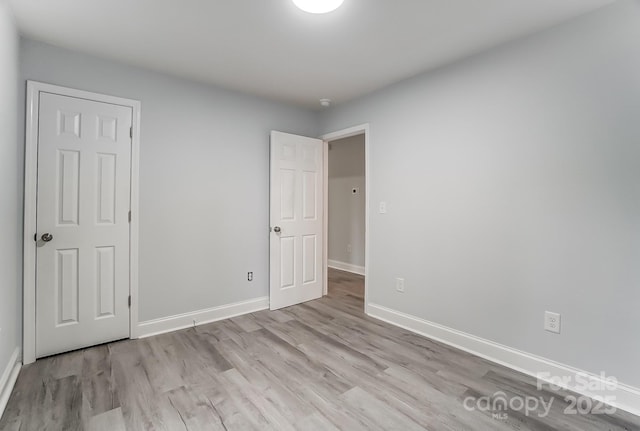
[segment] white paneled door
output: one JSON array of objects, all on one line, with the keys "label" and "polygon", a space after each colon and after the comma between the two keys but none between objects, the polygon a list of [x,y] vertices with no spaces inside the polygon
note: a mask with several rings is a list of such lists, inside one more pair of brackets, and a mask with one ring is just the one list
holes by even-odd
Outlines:
[{"label": "white paneled door", "polygon": [[110,341],[129,337],[129,252],[130,238],[129,223],[131,171],[131,144],[132,108],[89,100],[41,92],[39,107],[38,144],[36,266],[36,356],[41,357]]},{"label": "white paneled door", "polygon": [[271,150],[270,219],[271,223],[270,242],[270,309],[278,309],[321,297],[323,292],[322,273],[322,261],[323,173],[322,168],[323,156],[321,140],[273,131],[271,135]]}]

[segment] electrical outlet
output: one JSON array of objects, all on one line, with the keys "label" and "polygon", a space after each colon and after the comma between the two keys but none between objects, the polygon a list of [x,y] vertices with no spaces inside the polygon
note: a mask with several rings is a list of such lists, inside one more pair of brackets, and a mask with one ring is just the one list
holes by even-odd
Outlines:
[{"label": "electrical outlet", "polygon": [[352,246],[353,245],[349,244],[347,246],[347,253],[352,253]]},{"label": "electrical outlet", "polygon": [[402,293],[406,292],[405,291],[405,282],[404,278],[396,278],[396,291]]},{"label": "electrical outlet", "polygon": [[561,315],[557,313],[546,311],[545,313],[544,328],[545,330],[553,333],[560,334],[561,330]]},{"label": "electrical outlet", "polygon": [[249,281],[253,281],[253,272],[248,272],[247,275],[247,280]]},{"label": "electrical outlet", "polygon": [[387,211],[387,204],[385,201],[381,201],[379,204],[379,213],[381,214],[385,214]]}]

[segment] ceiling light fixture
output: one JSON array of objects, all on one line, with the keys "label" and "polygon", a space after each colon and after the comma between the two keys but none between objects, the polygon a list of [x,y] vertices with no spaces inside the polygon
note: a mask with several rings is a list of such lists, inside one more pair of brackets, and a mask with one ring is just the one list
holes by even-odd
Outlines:
[{"label": "ceiling light fixture", "polygon": [[323,98],[319,100],[321,106],[324,107],[329,107],[331,103],[331,99],[325,98]]},{"label": "ceiling light fixture", "polygon": [[306,12],[317,14],[321,14],[326,13],[333,11],[342,5],[344,0],[293,0],[293,2],[297,7]]}]

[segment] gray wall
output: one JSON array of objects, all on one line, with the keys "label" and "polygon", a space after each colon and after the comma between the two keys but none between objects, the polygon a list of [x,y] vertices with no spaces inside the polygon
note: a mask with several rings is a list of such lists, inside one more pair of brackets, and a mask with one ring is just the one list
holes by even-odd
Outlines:
[{"label": "gray wall", "polygon": [[[322,114],[322,132],[327,133],[362,123],[370,123],[371,167],[370,302],[375,303],[487,339],[596,373],[603,371],[628,384],[640,387],[640,316],[640,1],[621,1],[543,33],[398,84]],[[563,333],[559,336],[543,331],[543,314],[546,309],[563,315]],[[394,277],[405,277],[406,293],[394,292]],[[388,214],[378,214],[378,202],[387,201]]]},{"label": "gray wall", "polygon": [[[364,134],[333,141],[328,156],[328,188],[329,192],[328,201],[328,259],[357,266],[364,267],[365,261],[365,151]],[[359,188],[359,194],[352,194],[352,188]],[[351,245],[351,252],[347,251]]]},{"label": "gray wall", "polygon": [[[142,104],[140,168],[140,321],[184,313],[268,295],[268,263],[269,131],[273,129],[310,136],[318,135],[317,116],[313,113],[257,98],[190,82],[157,73],[122,65],[28,40],[21,40],[21,78],[39,81],[140,100]],[[247,271],[254,271],[254,282],[247,282]]]},{"label": "gray wall", "polygon": [[4,2],[0,0],[0,198],[0,368],[0,378],[9,363],[9,359],[17,347],[21,347],[21,306],[22,226],[22,201],[21,190],[22,172],[20,167],[21,159],[16,131],[17,127],[16,111],[17,101],[17,72],[18,66],[17,35],[12,16]]}]

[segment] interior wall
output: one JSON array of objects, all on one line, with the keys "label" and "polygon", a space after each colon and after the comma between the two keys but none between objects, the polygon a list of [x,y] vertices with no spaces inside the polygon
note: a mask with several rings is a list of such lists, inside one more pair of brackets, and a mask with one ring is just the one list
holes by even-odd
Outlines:
[{"label": "interior wall", "polygon": [[[322,132],[328,133],[362,123],[370,123],[370,274],[368,288],[370,302],[594,373],[603,373],[640,388],[639,304],[640,300],[640,0],[624,0],[550,30],[392,86],[322,114]],[[544,310],[562,313],[562,335],[543,331]],[[395,277],[405,278],[405,293],[394,291]],[[379,201],[387,201],[387,214],[378,214]]]},{"label": "interior wall", "polygon": [[11,357],[21,345],[21,276],[22,254],[22,201],[21,192],[22,171],[19,163],[21,159],[16,131],[17,127],[16,109],[17,105],[17,72],[18,68],[17,33],[11,12],[5,2],[0,0],[0,178],[0,234],[0,379],[7,368]]},{"label": "interior wall", "polygon": [[[357,266],[363,268],[365,264],[365,198],[366,194],[365,185],[365,145],[364,134],[330,142],[331,148],[328,155],[328,246],[328,257],[330,265],[334,262]],[[354,188],[358,189],[356,194],[352,193]]]},{"label": "interior wall", "polygon": [[[254,97],[104,60],[37,42],[23,39],[21,43],[21,89],[27,79],[134,99],[141,100],[140,194],[139,310],[141,322],[261,297],[268,296],[269,183],[269,132],[273,129],[310,136],[318,136],[318,119],[315,113]],[[247,271],[254,271],[254,281],[247,281]],[[19,94],[23,110],[25,93]]]}]

